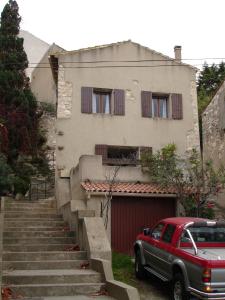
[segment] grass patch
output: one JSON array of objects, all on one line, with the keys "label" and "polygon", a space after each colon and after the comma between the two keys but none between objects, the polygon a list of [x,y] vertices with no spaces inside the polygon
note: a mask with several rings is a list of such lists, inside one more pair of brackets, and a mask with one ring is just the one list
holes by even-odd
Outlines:
[{"label": "grass patch", "polygon": [[132,261],[132,257],[128,256],[128,255],[115,252],[113,252],[112,255],[112,267],[115,280],[117,280],[133,286],[136,287],[137,287],[137,282],[134,273],[134,265]]}]

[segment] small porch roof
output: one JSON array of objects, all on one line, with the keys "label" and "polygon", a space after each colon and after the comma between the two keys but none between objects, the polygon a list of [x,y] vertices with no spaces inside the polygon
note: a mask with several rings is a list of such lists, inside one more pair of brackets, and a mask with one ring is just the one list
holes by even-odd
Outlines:
[{"label": "small porch roof", "polygon": [[111,183],[107,182],[96,182],[86,181],[81,183],[82,188],[87,192],[92,193],[106,193],[111,191],[113,193],[120,194],[145,194],[166,195],[170,194],[175,196],[176,192],[175,188],[173,187],[163,187],[157,184],[151,183],[150,183],[118,182]]}]

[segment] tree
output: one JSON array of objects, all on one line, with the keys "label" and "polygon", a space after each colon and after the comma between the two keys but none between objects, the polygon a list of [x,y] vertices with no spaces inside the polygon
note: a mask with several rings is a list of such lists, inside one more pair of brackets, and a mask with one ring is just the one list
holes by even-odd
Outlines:
[{"label": "tree", "polygon": [[206,107],[216,91],[225,79],[225,63],[221,62],[219,65],[213,64],[210,67],[206,62],[204,65],[202,71],[201,71],[197,81],[198,102],[199,110],[200,115],[202,112]]},{"label": "tree", "polygon": [[[1,14],[0,33],[0,152],[6,156],[7,162],[15,174],[15,179],[17,175],[21,179],[18,169],[24,166],[21,161],[27,164],[27,158],[31,159],[38,156],[38,152],[42,144],[40,135],[38,129],[38,113],[37,102],[31,91],[29,83],[29,79],[26,75],[25,71],[28,66],[27,56],[23,48],[23,39],[18,36],[21,18],[19,14],[19,10],[17,2],[13,0],[10,0],[5,6]],[[29,175],[24,182],[29,183]]]},{"label": "tree", "polygon": [[202,216],[213,217],[210,208],[211,202],[215,194],[219,192],[220,188],[224,185],[225,174],[223,166],[219,171],[215,171],[211,162],[207,162],[203,165],[199,152],[193,150],[187,157],[183,158],[177,155],[176,150],[176,146],[173,144],[168,144],[155,154],[148,153],[146,152],[142,157],[142,166],[144,171],[148,172],[151,182],[158,184],[164,187],[172,188],[178,199],[182,205],[185,211],[185,214],[189,216]]}]

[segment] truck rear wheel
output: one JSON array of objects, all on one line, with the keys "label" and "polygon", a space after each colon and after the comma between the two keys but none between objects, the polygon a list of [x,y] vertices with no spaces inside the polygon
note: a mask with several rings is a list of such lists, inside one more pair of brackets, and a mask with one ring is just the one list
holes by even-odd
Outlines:
[{"label": "truck rear wheel", "polygon": [[143,265],[142,266],[141,255],[140,250],[137,250],[135,256],[135,274],[136,278],[141,279],[145,279],[146,277],[146,272]]},{"label": "truck rear wheel", "polygon": [[172,287],[172,299],[175,300],[189,300],[190,298],[190,296],[188,292],[186,291],[185,286],[183,275],[180,273],[176,273],[174,277]]}]

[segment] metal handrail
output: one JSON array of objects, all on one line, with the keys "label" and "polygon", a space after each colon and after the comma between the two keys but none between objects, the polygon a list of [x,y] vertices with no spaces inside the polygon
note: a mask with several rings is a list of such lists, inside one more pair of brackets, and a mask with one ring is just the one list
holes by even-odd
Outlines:
[{"label": "metal handrail", "polygon": [[[33,189],[36,193],[36,199],[34,200],[38,200],[40,194],[42,195],[43,199],[46,199],[50,190],[51,190],[51,187],[48,187],[51,183],[50,179],[48,182],[46,178],[45,180],[38,182],[36,182],[30,183],[29,190],[29,200],[32,200],[32,195]],[[44,192],[44,196],[43,194]]]}]

